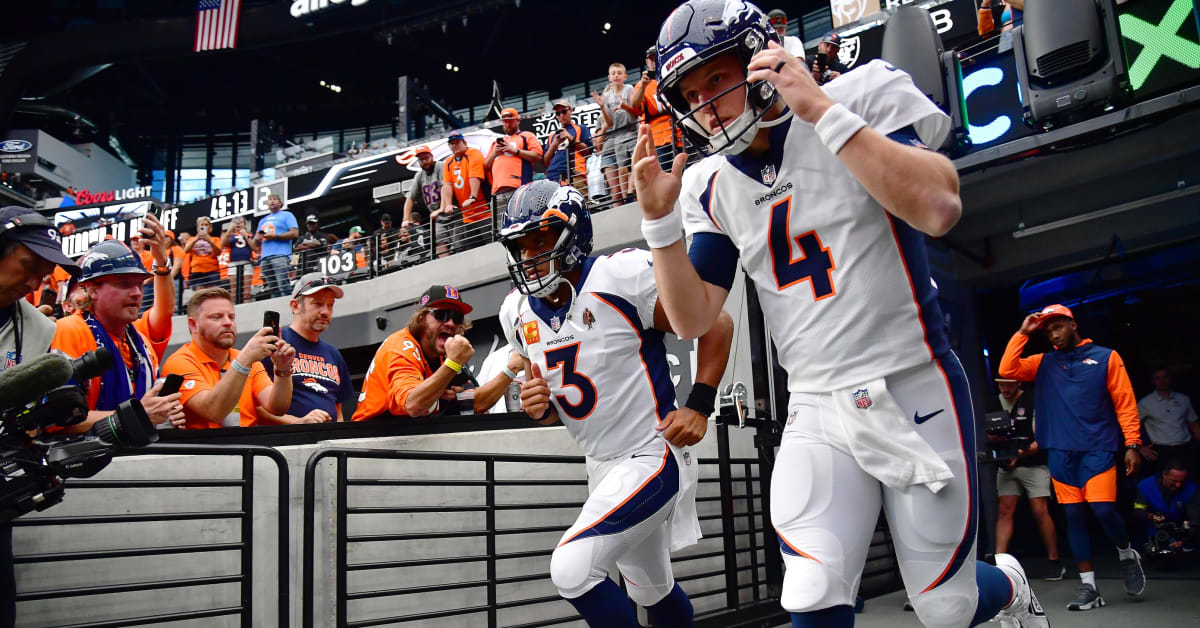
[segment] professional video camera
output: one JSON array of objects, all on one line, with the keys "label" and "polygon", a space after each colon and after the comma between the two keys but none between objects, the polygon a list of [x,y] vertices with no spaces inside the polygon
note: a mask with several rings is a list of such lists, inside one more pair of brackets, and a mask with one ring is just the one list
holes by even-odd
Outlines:
[{"label": "professional video camera", "polygon": [[1153,533],[1144,545],[1144,555],[1162,562],[1173,562],[1183,551],[1183,544],[1188,543],[1193,539],[1194,530],[1187,521],[1181,522],[1164,521],[1157,523],[1151,523]]},{"label": "professional video camera", "polygon": [[88,409],[86,389],[69,382],[86,382],[112,367],[113,359],[107,349],[101,348],[72,361],[60,353],[43,354],[0,373],[0,425],[0,521],[9,521],[33,510],[41,511],[60,502],[63,496],[63,479],[73,477],[90,477],[105,467],[117,452],[144,446],[157,440],[157,433],[137,398],[121,403],[113,415],[99,421],[85,434],[68,435],[46,429],[74,426],[87,418]]},{"label": "professional video camera", "polygon": [[989,412],[984,415],[984,427],[988,437],[988,446],[993,461],[998,465],[1007,465],[1018,456],[1018,451],[1029,448],[1032,438],[1018,434],[1016,422],[1007,412]]}]

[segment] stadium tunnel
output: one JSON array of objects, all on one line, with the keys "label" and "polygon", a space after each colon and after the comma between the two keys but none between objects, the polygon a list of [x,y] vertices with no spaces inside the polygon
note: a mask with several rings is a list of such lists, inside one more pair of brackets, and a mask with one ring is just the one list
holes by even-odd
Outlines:
[{"label": "stadium tunnel", "polygon": [[[94,482],[73,481],[65,503],[17,523],[20,625],[144,623],[189,620],[209,625],[572,625],[571,610],[548,585],[546,552],[581,493],[578,451],[562,431],[508,415],[394,423],[212,430],[209,434],[168,433],[149,455],[120,457]],[[431,8],[400,0],[341,3],[243,1],[241,50],[192,55],[196,3],[124,2],[88,5],[88,20],[70,19],[77,6],[13,10],[28,22],[27,41],[0,47],[0,128],[40,129],[71,144],[86,140],[136,168],[112,190],[149,185],[179,212],[180,225],[229,204],[251,213],[268,192],[280,191],[295,214],[318,213],[325,230],[373,229],[382,210],[400,216],[413,145],[444,140],[445,111],[484,136],[493,79],[500,79],[527,127],[542,136],[547,98],[576,89],[580,104],[614,55],[633,69],[669,6],[655,7],[655,19],[619,21],[613,16],[645,13],[644,3],[560,3],[453,1]],[[1153,25],[1192,5],[1172,35],[1187,44],[1126,36],[1120,55],[1146,72],[1124,103],[1086,111],[1045,128],[1026,122],[1017,60],[1001,34],[977,36],[974,0],[923,1],[947,49],[959,50],[964,129],[972,144],[956,154],[964,216],[949,234],[928,244],[950,340],[968,372],[977,417],[995,404],[995,364],[1024,315],[1054,302],[1072,307],[1084,336],[1121,351],[1138,396],[1148,393],[1151,370],[1170,367],[1181,392],[1200,395],[1199,344],[1189,325],[1200,316],[1200,97],[1200,17],[1191,0],[1129,0],[1117,13]],[[680,556],[676,567],[705,626],[780,625],[778,548],[764,513],[776,418],[786,406],[786,383],[772,356],[755,300],[739,279],[729,301],[738,324],[734,358],[722,384],[746,383],[751,419],[743,428],[729,407],[698,451],[703,468],[702,545]],[[475,309],[473,368],[503,343],[496,311],[511,288],[498,244],[401,269],[341,274],[346,295],[325,338],[343,351],[358,391],[380,341],[405,325],[420,292],[432,282],[457,286]],[[483,60],[518,26],[543,33],[567,20],[588,24],[571,51],[572,65],[500,76],[499,63],[465,63],[458,76],[441,71],[447,36],[479,43]],[[1057,627],[1131,618],[1181,626],[1196,618],[1184,591],[1200,577],[1200,565],[1150,575],[1162,592],[1144,602],[1063,618],[1060,582],[1041,594]],[[278,179],[207,181],[203,196],[184,202],[174,169],[183,169],[189,142],[206,153],[192,168],[252,169],[260,150],[250,120],[261,120],[272,137],[317,126],[316,118],[335,133],[295,133],[304,150],[270,159]],[[918,625],[904,610],[889,532],[881,523],[867,562],[861,627]],[[882,54],[884,20],[898,3],[883,2],[883,10],[840,25],[850,68]],[[644,245],[636,203],[595,213],[597,252]],[[686,397],[695,371],[692,342],[667,341],[677,396]],[[266,310],[287,311],[286,298],[237,305],[240,345]],[[794,2],[805,19],[797,34],[831,28],[829,2]],[[396,75],[420,77],[413,86],[416,126],[397,117]],[[981,466],[981,518],[994,521],[994,468]],[[393,140],[372,162],[346,155],[353,142],[369,144],[373,134]],[[1042,552],[1025,513],[1012,546],[1024,556]],[[345,99],[317,84],[338,72],[347,77]],[[188,340],[185,318],[176,315],[169,353]],[[2,185],[0,194],[23,205],[40,199]],[[513,57],[536,58],[540,50],[523,41]],[[294,4],[322,8],[299,18],[287,16]],[[228,140],[232,164],[213,161]],[[104,201],[79,205],[106,215]],[[983,524],[979,547],[995,543]],[[37,109],[30,98],[63,107]],[[579,120],[596,119],[580,105]],[[1117,568],[1101,562],[1102,578]]]}]

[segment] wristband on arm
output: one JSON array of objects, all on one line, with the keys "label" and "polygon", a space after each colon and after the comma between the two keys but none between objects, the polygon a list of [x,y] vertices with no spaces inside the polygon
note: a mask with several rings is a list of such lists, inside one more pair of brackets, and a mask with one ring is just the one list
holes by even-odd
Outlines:
[{"label": "wristband on arm", "polygon": [[694,385],[684,406],[697,412],[706,417],[711,416],[715,409],[715,400],[717,392],[715,388],[709,385],[697,381]]}]

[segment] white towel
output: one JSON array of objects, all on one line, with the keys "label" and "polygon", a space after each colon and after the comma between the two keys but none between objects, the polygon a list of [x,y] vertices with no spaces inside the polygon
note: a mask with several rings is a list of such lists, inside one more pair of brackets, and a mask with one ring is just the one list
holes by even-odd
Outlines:
[{"label": "white towel", "polygon": [[833,392],[834,405],[851,452],[861,468],[887,486],[896,489],[905,489],[914,485],[926,485],[935,495],[955,476],[946,463],[916,431],[914,421],[905,414],[888,390],[884,379],[880,378],[860,385]]},{"label": "white towel", "polygon": [[673,512],[670,519],[670,551],[674,552],[697,543],[702,536],[695,500],[699,476],[698,462],[690,447],[679,448],[669,445],[678,464],[680,485]]}]

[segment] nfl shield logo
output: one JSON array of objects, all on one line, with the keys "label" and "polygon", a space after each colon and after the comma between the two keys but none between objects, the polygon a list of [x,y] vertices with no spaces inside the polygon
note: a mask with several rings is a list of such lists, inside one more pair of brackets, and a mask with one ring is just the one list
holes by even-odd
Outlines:
[{"label": "nfl shield logo", "polygon": [[550,322],[552,329],[557,332],[561,326],[561,319],[556,315],[552,317]]},{"label": "nfl shield logo", "polygon": [[776,179],[776,167],[772,164],[766,164],[761,171],[761,179],[764,184],[769,186],[773,184]]},{"label": "nfl shield logo", "polygon": [[853,393],[853,398],[856,406],[861,409],[867,409],[872,406],[872,402],[866,389],[859,389]]}]

